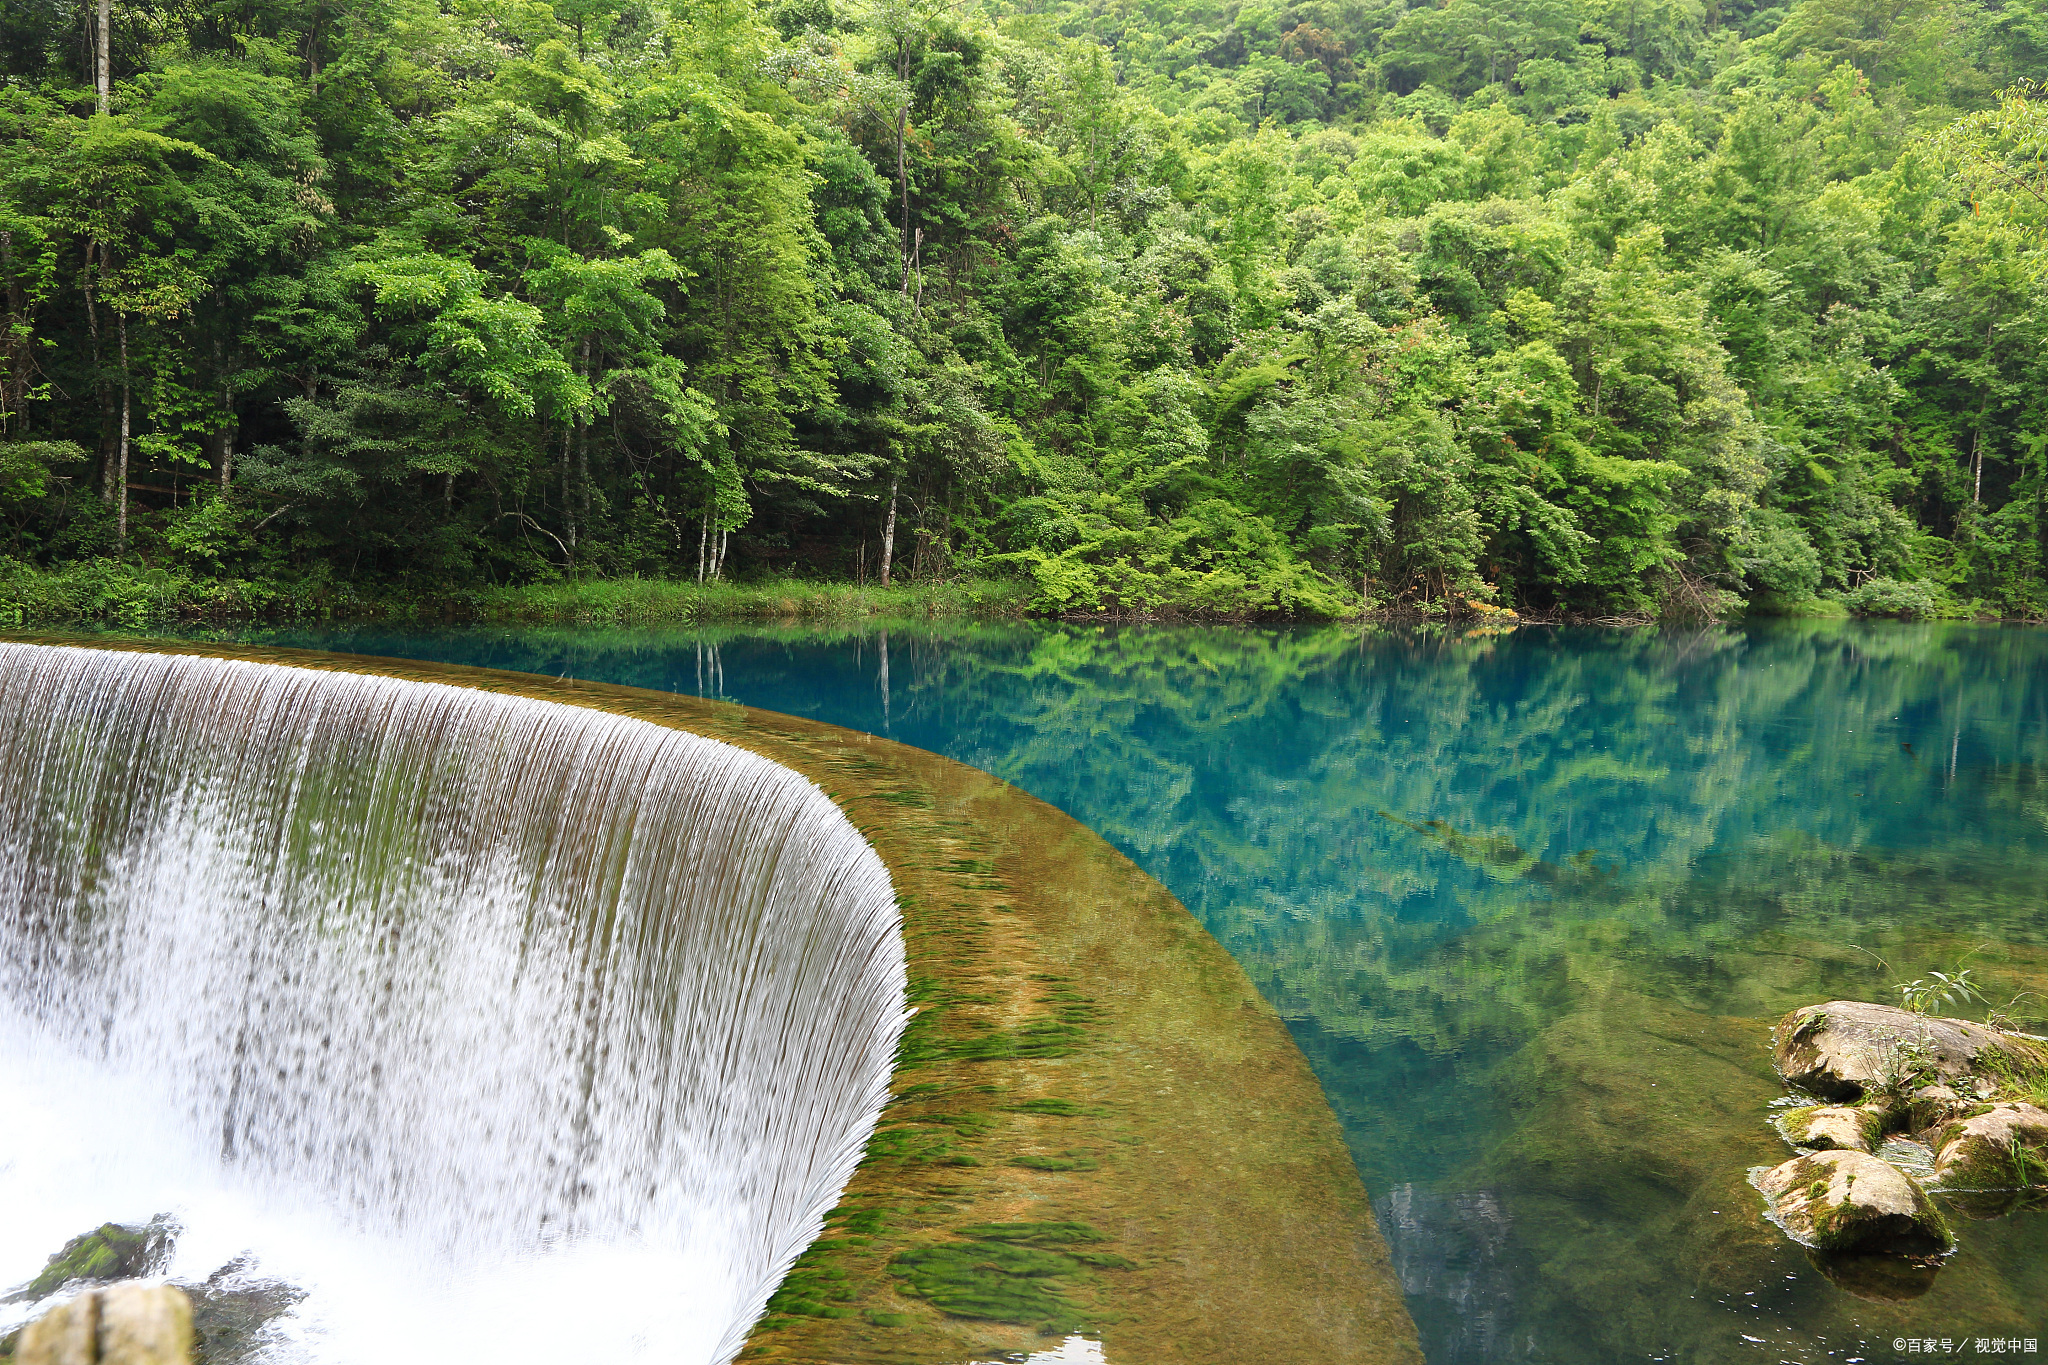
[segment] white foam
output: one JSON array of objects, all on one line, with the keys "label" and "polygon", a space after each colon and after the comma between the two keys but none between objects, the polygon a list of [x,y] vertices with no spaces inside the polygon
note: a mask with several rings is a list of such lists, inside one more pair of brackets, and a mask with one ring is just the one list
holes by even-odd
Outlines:
[{"label": "white foam", "polygon": [[[828,799],[796,774],[731,746],[588,711],[444,687],[201,659],[0,645],[0,990],[25,1013],[0,1020],[0,1284],[24,1283],[72,1235],[170,1212],[184,1225],[169,1275],[197,1281],[237,1256],[308,1291],[272,1356],[303,1362],[724,1362],[839,1193],[878,1115],[903,1014],[903,950],[886,869]],[[41,1307],[0,1305],[0,1328]]]}]

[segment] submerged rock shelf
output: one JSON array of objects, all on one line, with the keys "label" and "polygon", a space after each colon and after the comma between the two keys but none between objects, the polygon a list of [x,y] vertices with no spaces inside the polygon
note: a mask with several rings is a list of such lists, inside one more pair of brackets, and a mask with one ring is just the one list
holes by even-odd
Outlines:
[{"label": "submerged rock shelf", "polygon": [[816,781],[875,846],[898,891],[915,1008],[883,1119],[825,1233],[796,1264],[742,1350],[740,1360],[934,1365],[1049,1349],[1072,1332],[1100,1338],[1109,1365],[1313,1360],[1333,1364],[1420,1361],[1412,1324],[1337,1125],[1285,1028],[1236,965],[1167,892],[1070,817],[986,774],[906,746],[806,720],[660,693],[492,671],[266,648],[89,640],[94,647],[205,655],[463,686],[620,714],[734,744]]}]

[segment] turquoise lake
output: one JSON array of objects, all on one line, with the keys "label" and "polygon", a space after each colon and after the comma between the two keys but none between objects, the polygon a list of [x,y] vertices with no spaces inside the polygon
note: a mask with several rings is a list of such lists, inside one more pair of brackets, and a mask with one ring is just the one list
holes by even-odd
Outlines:
[{"label": "turquoise lake", "polygon": [[502,668],[713,696],[890,736],[995,773],[1082,819],[1171,889],[1230,950],[1289,1023],[1340,1118],[1389,1242],[1431,1364],[1897,1360],[1899,1338],[2048,1337],[2048,1213],[1961,1222],[1962,1248],[1922,1297],[1877,1303],[1845,1293],[1764,1220],[1744,1172],[1790,1156],[1767,1122],[1782,1089],[1769,1066],[1768,1029],[1790,1007],[1838,996],[1890,1000],[1894,983],[1966,959],[1992,999],[2041,1032],[2048,1015],[2048,630],[1949,626],[1790,624],[1674,631],[1520,630],[1496,633],[933,623],[852,628],[263,630],[236,639]]}]

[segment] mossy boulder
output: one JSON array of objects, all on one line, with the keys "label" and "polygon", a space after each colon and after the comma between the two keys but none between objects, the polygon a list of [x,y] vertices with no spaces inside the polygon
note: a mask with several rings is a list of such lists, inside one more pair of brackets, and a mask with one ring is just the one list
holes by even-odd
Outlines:
[{"label": "mossy boulder", "polygon": [[1774,1030],[1774,1058],[1779,1071],[1791,1085],[1828,1100],[1853,1103],[1868,1096],[1903,1095],[1931,1084],[1945,1084],[1963,1092],[1988,1054],[1998,1054],[1998,1064],[2026,1070],[2048,1065],[2048,1050],[2040,1041],[2002,1033],[1969,1021],[1916,1014],[1896,1007],[1841,1000],[1791,1010]]},{"label": "mossy boulder", "polygon": [[1908,1107],[1907,1127],[1916,1133],[1927,1135],[1931,1147],[1933,1138],[1944,1125],[1955,1119],[1962,1117],[1979,1104],[1972,1087],[1967,1095],[1948,1085],[1932,1085],[1920,1088],[1911,1094]]},{"label": "mossy boulder", "polygon": [[1882,1141],[1886,1125],[1885,1112],[1870,1106],[1810,1106],[1786,1111],[1778,1117],[1777,1126],[1782,1137],[1793,1146],[1813,1150],[1849,1150],[1872,1154]]},{"label": "mossy boulder", "polygon": [[1975,1113],[1945,1124],[1934,1141],[1936,1177],[1943,1186],[1961,1189],[2024,1189],[2048,1183],[2048,1111],[2029,1103],[2009,1102],[1990,1105]]},{"label": "mossy boulder", "polygon": [[1836,1150],[1803,1155],[1758,1175],[1756,1185],[1770,1203],[1771,1216],[1793,1239],[1818,1250],[1836,1252],[1861,1251],[1922,1255],[1944,1253],[1953,1247],[1953,1237],[1925,1190],[1910,1176],[1882,1160],[1862,1152]]},{"label": "mossy boulder", "polygon": [[101,1283],[158,1275],[169,1263],[180,1226],[168,1215],[161,1215],[144,1226],[132,1226],[109,1223],[72,1239],[48,1261],[42,1272],[8,1298],[12,1301],[34,1301],[75,1283]]}]

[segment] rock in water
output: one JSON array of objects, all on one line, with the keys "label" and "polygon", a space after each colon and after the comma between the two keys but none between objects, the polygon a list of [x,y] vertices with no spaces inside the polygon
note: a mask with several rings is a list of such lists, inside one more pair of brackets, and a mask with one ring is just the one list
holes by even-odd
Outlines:
[{"label": "rock in water", "polygon": [[1917,1180],[1876,1157],[1858,1151],[1824,1151],[1796,1158],[1759,1175],[1755,1185],[1771,1202],[1773,1217],[1794,1240],[1823,1251],[1885,1251],[1922,1255],[1949,1251],[1954,1241],[1942,1217]]},{"label": "rock in water", "polygon": [[1883,1138],[1884,1116],[1870,1107],[1812,1106],[1788,1111],[1777,1120],[1778,1129],[1787,1142],[1796,1147],[1820,1150],[1848,1150],[1869,1153],[1874,1151]]},{"label": "rock in water", "polygon": [[186,1295],[174,1286],[126,1282],[87,1292],[52,1310],[23,1330],[17,1348],[16,1365],[190,1365],[192,1342],[191,1305]]},{"label": "rock in water", "polygon": [[277,1339],[277,1322],[305,1297],[304,1291],[288,1283],[257,1274],[248,1258],[239,1258],[215,1271],[204,1283],[185,1285],[193,1305],[193,1326],[199,1353],[206,1365],[244,1365],[257,1358]]},{"label": "rock in water", "polygon": [[1774,1032],[1776,1064],[1788,1083],[1830,1100],[1855,1101],[1871,1093],[1902,1092],[1927,1084],[1958,1082],[1971,1075],[1981,1055],[1988,1051],[2001,1052],[2022,1067],[2048,1065],[2048,1048],[2033,1040],[2006,1035],[1967,1021],[1919,1015],[1900,1008],[1853,1001],[1833,1001],[1794,1010],[1782,1019]]},{"label": "rock in water", "polygon": [[86,1293],[51,1310],[22,1330],[16,1349],[16,1365],[95,1365],[97,1358],[98,1299],[96,1293]]},{"label": "rock in water", "polygon": [[1946,1124],[1934,1140],[1936,1176],[1944,1186],[1980,1189],[2013,1189],[2048,1183],[2048,1111],[2027,1103],[2008,1102],[1992,1105],[1987,1111]]},{"label": "rock in water", "polygon": [[1911,1095],[1907,1126],[1914,1131],[1925,1133],[1931,1130],[1937,1130],[1950,1120],[1964,1116],[1975,1102],[1973,1098],[1965,1098],[1952,1087],[1945,1085],[1929,1085],[1915,1090]]},{"label": "rock in water", "polygon": [[9,1299],[17,1302],[43,1298],[74,1282],[107,1282],[159,1274],[169,1262],[180,1227],[169,1215],[162,1215],[139,1227],[109,1223],[72,1239],[48,1261],[43,1271]]},{"label": "rock in water", "polygon": [[187,1295],[175,1286],[125,1282],[98,1291],[100,1301],[98,1341],[100,1365],[189,1365],[193,1340],[192,1307]]}]

